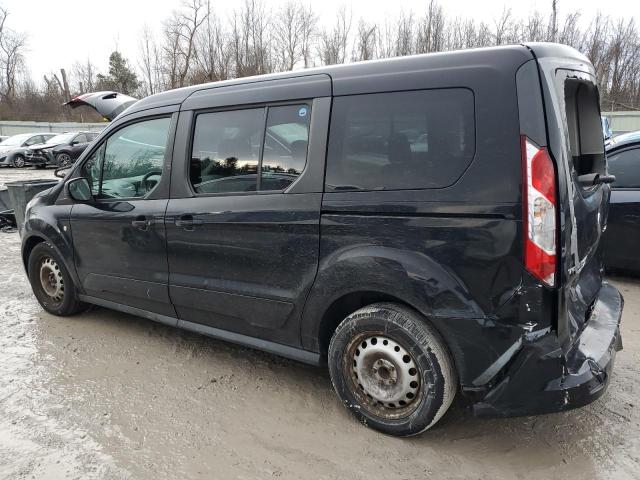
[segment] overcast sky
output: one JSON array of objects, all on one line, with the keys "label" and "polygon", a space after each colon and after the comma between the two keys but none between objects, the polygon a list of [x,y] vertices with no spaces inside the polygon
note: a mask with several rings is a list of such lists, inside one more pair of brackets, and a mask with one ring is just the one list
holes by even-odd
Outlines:
[{"label": "overcast sky", "polygon": [[[28,36],[27,65],[33,76],[39,80],[43,74],[65,67],[69,70],[75,61],[90,58],[100,71],[106,71],[109,55],[116,47],[135,65],[140,32],[145,24],[159,32],[162,20],[181,4],[181,0],[0,0],[0,4],[11,12],[9,24],[13,29],[25,32]],[[312,3],[323,24],[330,23],[340,5],[351,3],[354,17],[364,16],[371,21],[378,21],[397,16],[402,9],[420,13],[426,10],[429,0],[355,0],[349,3],[342,0],[317,0]],[[448,16],[472,17],[479,21],[490,22],[501,14],[507,4],[515,16],[525,16],[533,10],[550,11],[551,0],[538,0],[515,2],[507,2],[500,0],[457,0],[453,2],[440,1]],[[578,9],[585,21],[606,7],[604,13],[617,17],[623,15],[627,18],[634,17],[640,24],[640,0],[559,0],[559,11],[561,15]],[[227,0],[219,2],[213,0],[214,8],[225,17],[241,6],[243,0]],[[264,0],[268,8],[276,8],[287,0]]]}]

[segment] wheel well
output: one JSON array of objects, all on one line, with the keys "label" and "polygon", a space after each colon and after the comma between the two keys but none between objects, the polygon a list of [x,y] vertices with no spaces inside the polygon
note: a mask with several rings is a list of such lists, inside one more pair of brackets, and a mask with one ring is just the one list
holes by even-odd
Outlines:
[{"label": "wheel well", "polygon": [[388,294],[372,291],[362,291],[347,294],[339,298],[332,303],[325,312],[320,323],[319,336],[318,340],[321,355],[326,356],[332,336],[339,324],[350,314],[363,307],[374,303],[385,302],[390,302],[404,305],[413,308],[401,300]]},{"label": "wheel well", "polygon": [[40,243],[45,242],[45,239],[35,236],[31,236],[26,242],[23,248],[22,256],[23,262],[25,269],[28,269],[28,261],[31,253],[35,246]]}]

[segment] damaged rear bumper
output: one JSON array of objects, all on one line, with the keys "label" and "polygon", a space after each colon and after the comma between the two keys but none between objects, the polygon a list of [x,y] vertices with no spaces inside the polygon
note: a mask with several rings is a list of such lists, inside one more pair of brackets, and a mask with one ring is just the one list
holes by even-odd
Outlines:
[{"label": "damaged rear bumper", "polygon": [[567,353],[563,352],[553,332],[532,340],[525,340],[501,378],[480,401],[472,405],[473,413],[478,416],[506,417],[556,412],[583,406],[594,401],[603,394],[608,385],[616,354],[622,347],[619,326],[624,302],[622,296],[614,286],[605,282],[600,290],[589,319],[581,333]]}]

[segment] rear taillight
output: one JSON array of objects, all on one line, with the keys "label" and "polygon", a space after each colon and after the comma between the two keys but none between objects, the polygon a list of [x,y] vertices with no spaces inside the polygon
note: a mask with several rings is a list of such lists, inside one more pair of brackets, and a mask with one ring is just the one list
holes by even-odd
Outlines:
[{"label": "rear taillight", "polygon": [[523,182],[524,223],[525,239],[524,260],[526,269],[547,285],[551,287],[555,286],[557,260],[556,239],[557,234],[556,223],[556,208],[557,204],[556,177],[553,163],[546,149],[535,145],[525,135],[521,139],[524,181]]}]

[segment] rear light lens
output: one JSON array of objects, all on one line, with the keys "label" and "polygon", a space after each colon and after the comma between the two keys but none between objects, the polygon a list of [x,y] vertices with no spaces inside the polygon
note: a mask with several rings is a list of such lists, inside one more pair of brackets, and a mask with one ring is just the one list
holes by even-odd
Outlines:
[{"label": "rear light lens", "polygon": [[557,194],[556,189],[556,176],[553,163],[546,149],[537,146],[525,136],[521,137],[524,180],[523,185],[524,219],[525,242],[524,257],[526,269],[547,285],[551,287],[555,286],[556,280],[557,258],[556,238],[557,234],[556,221]]}]

